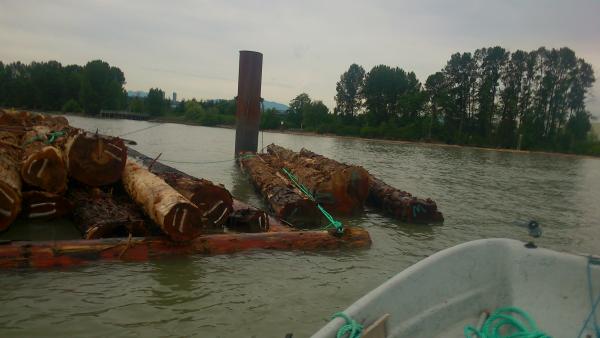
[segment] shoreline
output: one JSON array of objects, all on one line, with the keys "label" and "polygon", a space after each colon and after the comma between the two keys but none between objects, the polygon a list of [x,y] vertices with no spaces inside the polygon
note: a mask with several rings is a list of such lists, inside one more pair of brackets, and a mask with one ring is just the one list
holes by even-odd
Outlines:
[{"label": "shoreline", "polygon": [[[319,133],[307,131],[291,130],[284,130],[269,129],[258,131],[277,134],[287,134],[303,136],[325,137],[341,139],[369,141],[374,142],[394,144],[410,144],[422,146],[442,147],[453,148],[466,148],[489,151],[520,154],[536,154],[556,156],[579,158],[600,159],[600,157],[595,156],[557,152],[529,150],[521,150],[505,148],[496,148],[468,145],[447,144],[440,142],[411,141],[403,140],[396,140],[372,138],[367,138],[356,136],[346,136],[327,133]],[[205,126],[197,123],[172,119],[166,119],[161,118],[148,120],[148,122],[182,124],[186,125],[228,129],[235,129],[235,125],[225,125]]]}]

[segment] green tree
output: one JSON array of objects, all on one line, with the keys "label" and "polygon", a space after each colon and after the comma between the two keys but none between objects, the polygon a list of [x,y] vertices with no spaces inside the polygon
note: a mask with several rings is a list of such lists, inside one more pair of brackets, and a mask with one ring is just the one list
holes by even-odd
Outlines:
[{"label": "green tree", "polygon": [[126,94],[124,88],[125,80],[123,72],[118,68],[112,67],[106,62],[100,60],[96,60],[87,63],[83,68],[82,73],[82,79],[80,93],[80,100],[86,113],[93,114],[97,114],[102,109],[118,109],[122,107]]},{"label": "green tree", "polygon": [[311,104],[311,100],[308,94],[304,93],[301,93],[289,102],[289,108],[285,123],[287,127],[294,128],[302,128],[303,116],[306,107],[307,107]]},{"label": "green tree", "polygon": [[365,70],[360,66],[356,64],[352,64],[346,72],[342,74],[336,85],[336,94],[335,98],[336,106],[333,112],[346,120],[347,120],[356,116],[362,107],[362,91],[365,79]]},{"label": "green tree", "polygon": [[165,99],[165,95],[164,91],[158,88],[151,88],[149,91],[144,103],[144,107],[146,112],[153,116],[159,116],[164,114],[166,110],[167,102]]}]

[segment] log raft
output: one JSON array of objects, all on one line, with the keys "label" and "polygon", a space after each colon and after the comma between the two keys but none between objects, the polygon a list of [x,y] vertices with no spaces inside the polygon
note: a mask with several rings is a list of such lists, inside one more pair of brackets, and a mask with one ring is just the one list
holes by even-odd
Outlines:
[{"label": "log raft", "polygon": [[340,163],[304,149],[298,153],[273,144],[267,146],[267,151],[271,155],[267,160],[271,166],[281,169],[285,168],[297,176],[300,182],[308,188],[318,203],[324,206],[328,211],[340,215],[352,215],[361,212],[368,196],[369,182],[368,172],[362,167]]},{"label": "log raft", "polygon": [[15,220],[21,209],[21,191],[22,185],[19,173],[19,161],[21,156],[20,137],[14,132],[0,130],[0,231],[7,229],[11,223]]},{"label": "log raft", "polygon": [[307,228],[320,226],[321,215],[317,207],[317,204],[293,186],[291,182],[276,168],[270,165],[259,155],[254,156],[247,154],[239,160],[241,169],[247,173],[251,178],[254,185],[268,203],[277,216],[298,227]]},{"label": "log raft", "polygon": [[423,199],[414,197],[409,193],[395,188],[387,184],[381,180],[371,176],[369,195],[368,200],[369,204],[382,210],[389,215],[404,222],[413,223],[438,223],[444,220],[442,213],[437,210],[437,206],[435,202],[429,198]]}]

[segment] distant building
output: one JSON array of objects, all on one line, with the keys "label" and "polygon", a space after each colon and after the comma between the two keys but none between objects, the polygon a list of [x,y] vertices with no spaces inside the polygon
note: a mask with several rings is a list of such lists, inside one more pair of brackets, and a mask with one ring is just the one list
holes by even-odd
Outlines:
[{"label": "distant building", "polygon": [[177,100],[177,94],[178,93],[174,92],[172,94],[172,99],[170,103],[171,107],[172,108],[176,108],[178,103]]},{"label": "distant building", "polygon": [[175,102],[176,104],[177,100],[177,96],[176,92],[173,92],[172,97],[172,102]]}]

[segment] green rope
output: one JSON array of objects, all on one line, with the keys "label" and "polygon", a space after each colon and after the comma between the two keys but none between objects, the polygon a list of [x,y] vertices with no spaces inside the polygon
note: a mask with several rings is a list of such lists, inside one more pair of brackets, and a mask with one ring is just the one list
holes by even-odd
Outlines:
[{"label": "green rope", "polygon": [[66,135],[66,131],[55,131],[47,134],[45,138],[39,135],[36,135],[30,139],[26,141],[24,145],[28,145],[32,143],[37,141],[41,141],[49,145],[53,144],[58,138]]},{"label": "green rope", "polygon": [[306,195],[313,201],[317,203],[317,207],[319,210],[325,217],[330,223],[325,227],[327,228],[331,227],[336,229],[337,232],[341,234],[344,230],[343,225],[340,221],[335,220],[332,215],[325,210],[317,201],[315,197],[310,193],[309,189],[305,187],[302,183],[300,183],[297,177],[285,168],[282,168],[282,170],[290,179],[293,184],[302,192]]},{"label": "green rope", "polygon": [[[516,307],[506,307],[498,309],[492,313],[482,326],[480,330],[468,324],[464,329],[465,338],[548,338],[552,338],[539,330],[534,320],[524,311]],[[512,331],[507,335],[503,335],[500,331],[506,328]],[[518,315],[514,316],[510,313]]]},{"label": "green rope", "polygon": [[348,334],[347,338],[360,338],[363,330],[363,326],[342,312],[338,312],[333,315],[331,319],[339,317],[344,319],[347,322],[339,328],[337,333],[336,338],[340,338],[344,337],[344,335]]}]

